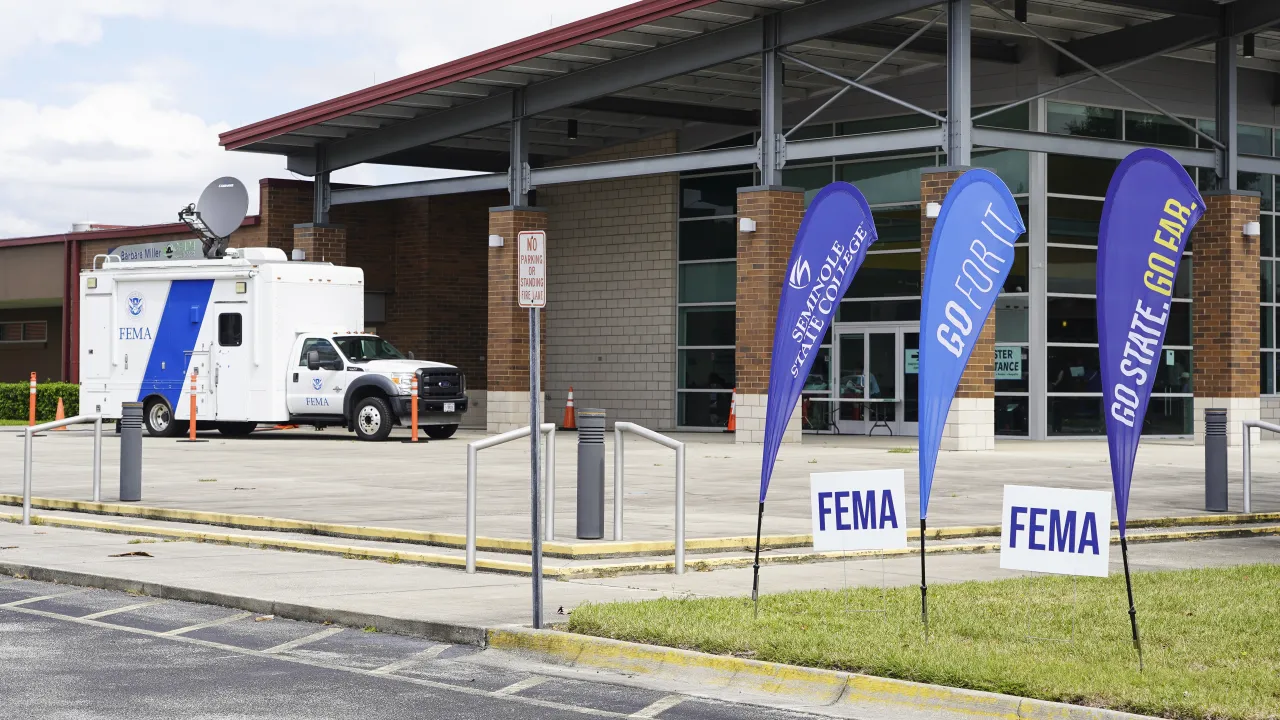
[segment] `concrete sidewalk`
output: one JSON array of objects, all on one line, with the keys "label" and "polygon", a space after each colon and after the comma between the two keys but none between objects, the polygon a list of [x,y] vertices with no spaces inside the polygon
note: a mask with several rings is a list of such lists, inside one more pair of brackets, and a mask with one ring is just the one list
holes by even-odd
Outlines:
[{"label": "concrete sidewalk", "polygon": [[[77,574],[85,584],[240,607],[287,616],[289,607],[305,609],[307,620],[333,619],[344,624],[407,629],[415,634],[456,633],[440,639],[458,642],[457,632],[509,624],[530,624],[530,578],[495,574],[468,575],[457,570],[188,542],[164,542],[96,532],[0,523],[0,570],[8,574],[44,571],[36,579],[65,580]],[[752,587],[750,568],[704,573],[545,581],[547,623],[565,620],[557,611],[569,612],[581,603],[686,596],[746,596]],[[913,585],[918,582],[919,558],[766,566],[760,573],[764,593],[852,585]],[[1131,560],[1136,571],[1273,562],[1280,556],[1280,537],[1266,537],[1144,544],[1131,547]],[[967,555],[935,555],[929,561],[931,584],[1017,576],[999,568],[998,553]],[[1119,552],[1112,554],[1113,572],[1120,572]],[[142,551],[150,556],[112,557]]]}]

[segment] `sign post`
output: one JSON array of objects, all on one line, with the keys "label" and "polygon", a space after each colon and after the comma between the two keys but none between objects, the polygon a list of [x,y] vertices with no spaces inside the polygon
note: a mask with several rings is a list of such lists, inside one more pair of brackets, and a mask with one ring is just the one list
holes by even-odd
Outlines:
[{"label": "sign post", "polygon": [[529,309],[529,368],[530,402],[531,482],[532,591],[533,626],[536,630],[542,628],[543,612],[542,544],[539,524],[540,512],[539,444],[541,435],[539,419],[540,369],[540,310],[546,304],[546,231],[521,231],[517,240],[518,264],[518,299],[520,307]]}]

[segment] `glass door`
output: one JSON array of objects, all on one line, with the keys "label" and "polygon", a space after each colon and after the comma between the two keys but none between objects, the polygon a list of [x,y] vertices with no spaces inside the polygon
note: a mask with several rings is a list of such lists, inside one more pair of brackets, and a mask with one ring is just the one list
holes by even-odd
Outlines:
[{"label": "glass door", "polygon": [[915,435],[917,431],[918,355],[919,334],[916,326],[879,325],[875,326],[842,326],[835,329],[834,356],[834,370],[831,390],[835,430],[842,434],[877,435]]}]

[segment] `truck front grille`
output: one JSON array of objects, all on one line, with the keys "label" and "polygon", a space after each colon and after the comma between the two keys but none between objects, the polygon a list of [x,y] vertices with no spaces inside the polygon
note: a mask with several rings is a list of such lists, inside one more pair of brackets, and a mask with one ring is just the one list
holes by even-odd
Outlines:
[{"label": "truck front grille", "polygon": [[425,397],[457,397],[463,394],[463,374],[456,370],[421,370],[420,375],[420,396]]}]

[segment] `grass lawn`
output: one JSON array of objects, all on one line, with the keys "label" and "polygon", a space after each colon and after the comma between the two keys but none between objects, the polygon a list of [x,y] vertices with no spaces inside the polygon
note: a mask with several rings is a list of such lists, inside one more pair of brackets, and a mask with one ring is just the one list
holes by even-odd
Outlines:
[{"label": "grass lawn", "polygon": [[25,426],[28,424],[28,420],[12,420],[0,419],[0,426]]},{"label": "grass lawn", "polygon": [[[919,622],[919,587],[889,589],[886,614],[857,611],[882,608],[881,588],[794,592],[761,596],[759,619],[753,620],[749,598],[674,599],[582,605],[571,614],[568,630],[585,634],[812,667],[826,668],[1178,718],[1280,718],[1280,565],[1257,565],[1228,568],[1134,574],[1134,584],[1147,667],[1140,674],[1130,636],[1123,575],[1101,578],[1044,577],[930,586],[931,638],[926,645]],[[1029,635],[1062,639],[1034,640]]]}]

